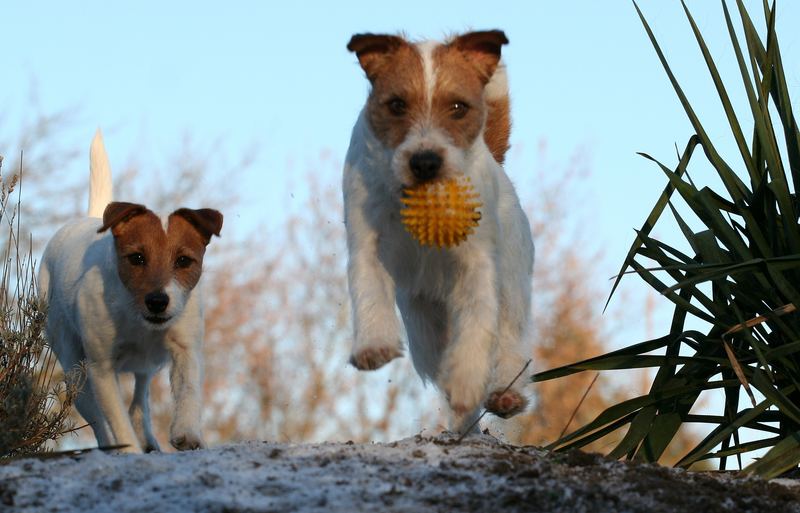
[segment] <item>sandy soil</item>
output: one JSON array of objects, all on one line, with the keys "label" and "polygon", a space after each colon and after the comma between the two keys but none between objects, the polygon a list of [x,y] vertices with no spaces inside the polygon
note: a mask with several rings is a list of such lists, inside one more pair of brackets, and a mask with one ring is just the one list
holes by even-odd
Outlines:
[{"label": "sandy soil", "polygon": [[741,512],[800,513],[800,488],[793,481],[769,482],[726,475],[689,473],[657,466],[623,463],[584,453],[550,454],[535,448],[508,446],[485,434],[458,443],[449,434],[432,437],[418,436],[387,444],[330,443],[310,445],[291,445],[266,442],[246,442],[198,452],[138,455],[107,454],[99,451],[51,459],[22,459],[0,464],[0,511],[4,513],[27,512],[228,512],[423,512],[481,511],[493,513],[523,511],[552,512],[690,512],[694,513]]}]

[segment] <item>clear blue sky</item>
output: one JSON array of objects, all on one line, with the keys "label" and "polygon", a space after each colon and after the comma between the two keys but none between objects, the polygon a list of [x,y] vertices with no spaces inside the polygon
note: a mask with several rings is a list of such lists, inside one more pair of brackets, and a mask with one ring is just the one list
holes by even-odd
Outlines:
[{"label": "clear blue sky", "polygon": [[[590,243],[603,249],[610,266],[600,271],[604,278],[619,265],[634,235],[666,181],[661,172],[634,153],[643,150],[672,164],[675,144],[682,148],[692,132],[629,0],[442,2],[411,0],[400,2],[129,2],[6,2],[2,8],[3,73],[0,82],[0,132],[9,133],[29,112],[32,85],[41,110],[54,111],[69,107],[79,107],[79,119],[65,137],[83,151],[97,125],[103,127],[113,164],[135,155],[143,165],[171,154],[187,132],[201,144],[213,144],[222,137],[234,152],[257,145],[260,155],[245,187],[238,186],[249,201],[241,212],[225,212],[242,224],[265,216],[277,221],[288,198],[303,193],[305,172],[326,152],[340,161],[346,151],[351,127],[369,88],[353,55],[344,50],[350,35],[357,32],[405,32],[412,37],[436,38],[463,29],[503,28],[512,42],[504,51],[511,79],[514,125],[509,172],[518,183],[528,184],[539,140],[546,139],[552,161],[565,160],[579,146],[590,152],[592,173],[580,186],[588,195]],[[639,3],[712,136],[728,137],[721,110],[679,2],[643,0]],[[719,1],[695,0],[688,3],[734,91],[734,101],[742,99]],[[784,0],[779,3],[778,24],[789,82],[795,98],[800,96],[800,3]],[[322,166],[322,183],[338,183],[338,170]],[[82,177],[86,171],[83,159],[65,171]],[[746,2],[760,22],[761,0]],[[0,153],[13,154],[20,148],[0,148]],[[721,150],[733,156],[730,140]]]}]

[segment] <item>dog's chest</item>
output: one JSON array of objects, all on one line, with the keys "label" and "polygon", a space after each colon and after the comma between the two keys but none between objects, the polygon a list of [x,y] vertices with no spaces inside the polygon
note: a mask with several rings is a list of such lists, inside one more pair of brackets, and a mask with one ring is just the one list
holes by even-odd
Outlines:
[{"label": "dog's chest", "polygon": [[112,354],[115,369],[119,372],[132,372],[136,373],[149,372],[159,368],[166,362],[168,355],[164,341],[164,336],[159,334],[139,334],[139,336],[128,336],[116,341]]},{"label": "dog's chest", "polygon": [[394,280],[397,289],[412,295],[419,295],[442,300],[446,299],[451,290],[460,266],[458,260],[450,250],[419,246],[405,230],[397,218],[385,224],[382,232],[379,237],[379,254],[382,262]]}]

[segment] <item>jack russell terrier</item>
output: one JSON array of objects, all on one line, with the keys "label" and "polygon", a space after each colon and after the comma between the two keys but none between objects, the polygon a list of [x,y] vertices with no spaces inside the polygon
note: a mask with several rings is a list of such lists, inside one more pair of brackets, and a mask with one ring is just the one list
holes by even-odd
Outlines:
[{"label": "jack russell terrier", "polygon": [[[444,42],[410,42],[396,35],[357,34],[352,37],[347,49],[355,53],[371,85],[371,92],[353,130],[344,168],[343,187],[349,259],[348,272],[355,336],[350,363],[360,370],[375,370],[403,353],[396,304],[402,317],[414,366],[424,381],[433,381],[446,397],[452,411],[451,428],[460,429],[470,425],[482,407],[504,419],[523,411],[528,402],[517,384],[504,390],[525,365],[534,250],[529,223],[502,165],[507,150],[510,130],[508,85],[504,66],[501,62],[501,47],[508,42],[503,31],[469,32]],[[458,246],[442,249],[422,246],[402,227],[400,211],[404,188],[463,176],[470,180],[482,203],[480,223],[470,237]]]},{"label": "jack russell terrier", "polygon": [[[217,210],[181,208],[166,216],[159,217],[143,205],[112,201],[111,172],[99,129],[92,142],[90,153],[89,217],[72,221],[60,229],[49,242],[43,255],[39,278],[39,289],[48,306],[46,335],[62,366],[66,371],[85,361],[87,380],[75,403],[79,412],[90,425],[100,446],[123,446],[122,451],[135,453],[160,449],[152,430],[149,409],[149,388],[151,379],[167,360],[171,360],[170,377],[175,409],[170,431],[170,442],[178,450],[205,448],[201,432],[203,309],[199,283],[205,249],[212,235],[219,235],[224,218]],[[135,386],[132,403],[126,413],[118,381],[120,372],[134,372]]]}]

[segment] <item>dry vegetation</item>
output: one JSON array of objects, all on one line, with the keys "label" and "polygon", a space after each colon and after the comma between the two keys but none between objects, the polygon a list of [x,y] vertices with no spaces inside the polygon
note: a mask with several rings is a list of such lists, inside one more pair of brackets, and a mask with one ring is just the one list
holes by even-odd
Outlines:
[{"label": "dry vegetation", "polygon": [[[207,301],[206,332],[205,432],[209,442],[255,439],[287,441],[354,440],[389,440],[415,433],[424,427],[435,431],[445,426],[445,414],[434,390],[424,387],[405,358],[376,373],[359,373],[347,365],[351,331],[345,275],[346,251],[338,181],[326,186],[313,185],[277,228],[268,231],[259,226],[244,234],[233,217],[227,217],[223,237],[211,245],[204,278]],[[571,228],[583,213],[569,210],[558,200],[588,169],[588,158],[578,153],[568,164],[540,163],[534,196],[521,189],[520,195],[528,200],[537,249],[535,306],[534,361],[538,370],[605,352],[610,328],[600,312],[604,291],[594,289],[590,268],[599,256],[574,239]],[[117,198],[144,202],[156,209],[170,209],[183,204],[212,206],[230,211],[237,200],[230,186],[252,169],[253,156],[233,161],[218,147],[201,151],[187,141],[167,165],[131,163],[124,167],[114,163]],[[55,209],[42,208],[58,194],[47,185],[65,166],[39,149],[52,148],[68,162],[75,157],[59,144],[63,116],[45,116],[24,129],[38,138],[22,137],[31,147],[26,194],[38,198],[27,217],[33,220],[36,243],[42,244],[63,220],[84,210],[85,176],[58,178],[75,196]],[[520,418],[506,434],[518,443],[539,444],[556,439],[592,380],[580,377],[532,387],[536,412]],[[602,380],[595,384],[577,413],[574,424],[585,422],[622,395],[630,396],[640,392],[640,379],[632,373],[629,383],[621,387]],[[157,378],[153,392],[155,433],[166,434],[171,410],[166,372]],[[340,163],[322,158],[314,176],[339,176]],[[70,445],[87,446],[92,442],[88,432]],[[151,191],[155,175],[163,179],[155,199]],[[219,177],[217,182],[208,181],[210,175]]]},{"label": "dry vegetation", "polygon": [[[45,313],[37,301],[35,271],[28,240],[19,238],[19,196],[12,193],[21,188],[20,172],[5,181],[0,173],[0,224],[6,236],[1,245],[2,267],[0,274],[0,458],[42,451],[49,442],[57,439],[70,429],[69,417],[72,401],[81,384],[79,372],[69,374],[66,380],[54,379],[55,358],[44,342]],[[2,157],[0,157],[0,172],[2,172]]]}]

